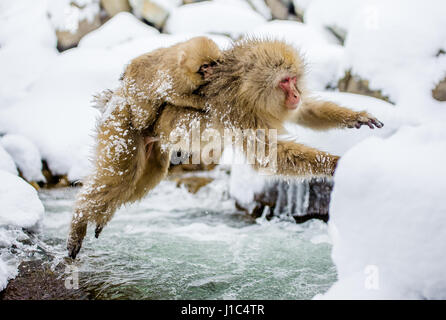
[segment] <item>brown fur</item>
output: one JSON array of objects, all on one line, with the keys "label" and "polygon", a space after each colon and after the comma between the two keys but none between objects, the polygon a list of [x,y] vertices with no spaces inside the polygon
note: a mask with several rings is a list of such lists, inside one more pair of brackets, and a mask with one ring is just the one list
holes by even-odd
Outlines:
[{"label": "brown fur", "polygon": [[152,125],[156,120],[160,106],[166,102],[177,106],[204,109],[206,100],[201,96],[195,94],[195,90],[205,83],[200,67],[214,63],[221,58],[221,52],[218,47],[211,39],[204,37],[196,37],[167,48],[161,48],[142,55],[132,60],[123,74],[123,93],[130,105],[132,126],[136,129],[143,130]]},{"label": "brown fur", "polygon": [[[117,150],[106,147],[112,143],[109,133],[101,137],[102,127],[99,126],[97,165],[96,172],[92,179],[93,183],[86,186],[77,203],[68,242],[69,255],[75,257],[81,246],[88,220],[96,222],[96,234],[97,236],[119,205],[140,199],[166,176],[171,153],[168,138],[172,131],[180,127],[190,131],[194,120],[199,121],[202,133],[205,128],[214,128],[223,135],[225,129],[277,129],[280,134],[284,132],[283,125],[284,121],[293,121],[312,128],[321,130],[338,127],[351,127],[377,120],[364,112],[355,112],[330,102],[318,101],[308,98],[303,77],[304,69],[300,56],[291,46],[279,41],[264,41],[255,39],[236,42],[233,47],[223,53],[222,62],[214,68],[207,84],[201,87],[200,94],[206,97],[209,107],[206,112],[191,108],[180,108],[168,102],[154,124],[152,133],[161,139],[154,144],[153,150],[148,161],[144,160],[143,134],[122,124],[131,115],[124,102],[120,108],[115,108],[113,121],[117,121],[113,133],[127,140],[130,146],[125,153],[118,153],[115,161],[109,158],[102,162],[102,155],[110,150],[114,156]],[[334,172],[339,157],[295,142],[278,140],[277,149],[277,170],[275,174],[289,176],[331,176]],[[287,76],[296,76],[298,89],[302,97],[302,104],[295,110],[286,109],[286,94],[278,86],[279,81]],[[110,175],[108,170],[103,169],[111,164],[124,173]],[[260,169],[266,165],[257,158],[254,168]],[[121,129],[129,133],[124,137]],[[270,142],[265,139],[268,149]],[[110,125],[105,125],[108,131]]]}]

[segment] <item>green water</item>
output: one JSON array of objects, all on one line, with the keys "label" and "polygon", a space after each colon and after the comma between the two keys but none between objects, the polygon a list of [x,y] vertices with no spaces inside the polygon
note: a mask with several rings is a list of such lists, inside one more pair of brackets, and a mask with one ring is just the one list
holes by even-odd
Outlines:
[{"label": "green water", "polygon": [[[227,195],[227,181],[219,180],[213,182],[194,195],[176,187],[173,182],[164,181],[143,201],[118,211],[111,223],[105,228],[99,239],[92,237],[94,228],[90,228],[82,249],[75,264],[80,274],[79,285],[89,291],[98,299],[309,299],[327,290],[336,279],[336,272],[330,257],[331,247],[325,223],[313,221],[300,225],[280,220],[266,221],[260,218],[255,220],[236,210],[233,202]],[[47,190],[40,192],[46,211],[40,237],[49,252],[61,261],[66,254],[65,243],[74,197],[78,189]]]}]

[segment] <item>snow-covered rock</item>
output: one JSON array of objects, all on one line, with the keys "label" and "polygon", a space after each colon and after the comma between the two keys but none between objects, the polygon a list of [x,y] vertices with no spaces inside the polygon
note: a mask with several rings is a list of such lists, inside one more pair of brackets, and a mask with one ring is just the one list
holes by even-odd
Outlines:
[{"label": "snow-covered rock", "polygon": [[79,43],[79,47],[84,48],[109,48],[120,45],[133,39],[141,37],[148,37],[158,35],[159,31],[155,28],[151,27],[139,20],[133,15],[127,12],[121,12],[108,21],[99,28],[83,37]]},{"label": "snow-covered rock", "polygon": [[340,161],[335,176],[335,183],[330,210],[331,215],[329,223],[333,241],[333,251],[332,256],[338,272],[338,282],[325,294],[323,298],[348,299],[376,298],[385,299],[446,299],[446,254],[446,205],[444,194],[446,187],[446,168],[443,160],[446,155],[446,133],[443,122],[433,123],[416,127],[403,127],[392,137],[385,139],[374,137],[366,140],[349,150]]},{"label": "snow-covered rock", "polygon": [[394,102],[403,104],[415,114],[425,114],[431,112],[432,90],[439,81],[443,79],[446,72],[446,55],[438,55],[440,49],[446,47],[446,21],[443,14],[446,10],[446,2],[431,0],[424,1],[410,0],[404,0],[386,1],[377,0],[370,1],[353,16],[345,43],[345,53],[341,69],[342,71],[352,70],[352,74],[369,81],[370,90],[380,90]]},{"label": "snow-covered rock", "polygon": [[36,146],[28,139],[22,136],[12,134],[8,134],[0,139],[0,145],[10,154],[16,165],[21,172],[24,178],[29,181],[45,181],[45,178],[42,173],[42,161],[40,153]]},{"label": "snow-covered rock", "polygon": [[172,11],[167,20],[164,30],[169,33],[212,33],[229,35],[233,38],[237,38],[246,32],[266,21],[264,17],[249,7],[245,7],[230,1],[207,1],[181,6]]},{"label": "snow-covered rock", "polygon": [[34,229],[42,218],[44,212],[44,208],[39,198],[35,189],[29,184],[21,178],[17,176],[4,171],[0,170],[0,222],[0,226],[13,226],[30,229]]},{"label": "snow-covered rock", "polygon": [[17,270],[13,267],[7,264],[3,261],[0,258],[0,291],[4,289],[6,286],[9,280],[15,276],[17,272]]},{"label": "snow-covered rock", "polygon": [[310,129],[297,125],[287,123],[286,127],[289,132],[289,137],[294,139],[299,142],[337,155],[342,155],[355,145],[365,139],[373,136],[385,138],[390,136],[396,132],[402,125],[416,123],[412,119],[405,117],[399,112],[398,107],[384,101],[374,98],[355,94],[335,92],[315,92],[314,96],[327,101],[332,101],[342,106],[358,111],[366,111],[374,115],[386,125],[381,129],[377,129],[371,130],[368,126],[363,126],[359,129],[336,129],[324,131],[319,131]]},{"label": "snow-covered rock", "polygon": [[340,64],[342,60],[344,50],[342,46],[338,45],[335,37],[326,30],[321,30],[299,22],[293,21],[284,21],[276,20],[260,25],[247,33],[248,36],[281,40],[291,44],[299,50],[307,63],[308,75],[308,87],[313,90],[323,90],[330,86],[334,86],[338,77]]},{"label": "snow-covered rock", "polygon": [[34,231],[38,229],[40,222],[43,217],[44,209],[43,205],[38,197],[36,190],[21,178],[0,169],[0,267],[0,291],[6,287],[8,280],[17,275],[17,257],[8,250],[12,247],[20,248],[24,245],[17,240],[28,238],[23,232],[22,228]]},{"label": "snow-covered rock", "polygon": [[65,52],[55,59],[43,78],[34,85],[27,96],[16,104],[0,108],[0,128],[5,132],[23,135],[34,143],[54,174],[68,174],[70,180],[78,179],[88,164],[88,157],[92,142],[92,131],[94,127],[97,111],[89,106],[93,94],[106,88],[113,88],[117,83],[125,62],[109,54],[104,50],[87,49],[83,50],[74,49]]},{"label": "snow-covered rock", "polygon": [[1,170],[17,175],[18,173],[16,166],[13,159],[9,153],[0,145],[0,170]]},{"label": "snow-covered rock", "polygon": [[93,23],[100,11],[100,5],[99,0],[48,0],[48,4],[47,9],[52,23],[55,29],[59,31],[67,31],[73,34],[78,30],[80,21],[86,21]]},{"label": "snow-covered rock", "polygon": [[[314,147],[327,152],[338,155],[342,155],[357,144],[366,139],[372,137],[379,137],[383,138],[388,137],[395,133],[401,126],[413,122],[398,115],[395,106],[378,99],[353,94],[333,92],[316,92],[314,95],[324,100],[332,101],[354,110],[360,111],[364,110],[369,112],[385,123],[384,128],[372,130],[364,126],[360,129],[336,129],[324,131],[318,131],[310,129],[291,123],[286,123],[286,128],[288,132],[283,138]],[[254,195],[262,191],[267,183],[271,180],[271,176],[261,176],[248,165],[243,164],[234,164],[232,167],[230,183],[230,194],[234,198],[242,205],[248,208],[250,204],[254,204]]]}]

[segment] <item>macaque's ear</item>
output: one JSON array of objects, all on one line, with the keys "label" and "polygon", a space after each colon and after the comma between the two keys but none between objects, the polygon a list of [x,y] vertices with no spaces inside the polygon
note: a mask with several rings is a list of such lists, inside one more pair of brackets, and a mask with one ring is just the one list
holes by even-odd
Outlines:
[{"label": "macaque's ear", "polygon": [[180,66],[184,65],[184,64],[186,61],[186,52],[182,50],[182,51],[179,52],[178,57],[178,63]]}]

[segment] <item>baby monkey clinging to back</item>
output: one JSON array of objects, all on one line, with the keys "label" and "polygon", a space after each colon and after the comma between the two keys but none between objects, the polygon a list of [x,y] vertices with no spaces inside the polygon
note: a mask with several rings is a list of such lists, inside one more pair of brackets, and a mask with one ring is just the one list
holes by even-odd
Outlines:
[{"label": "baby monkey clinging to back", "polygon": [[208,77],[212,71],[212,68],[221,57],[221,52],[215,42],[205,37],[196,37],[167,48],[161,48],[142,55],[132,60],[123,74],[123,93],[130,107],[131,119],[132,126],[139,131],[151,127],[157,118],[158,111],[162,104],[167,102],[176,106],[204,109],[206,100],[195,92],[201,85],[205,84]]}]

